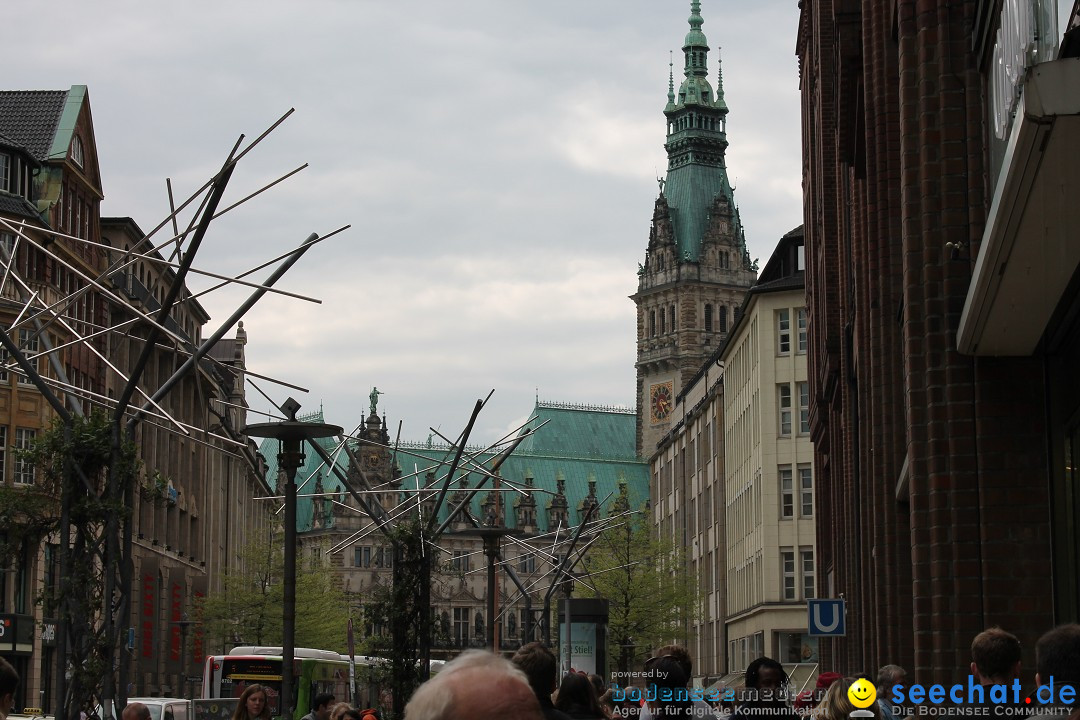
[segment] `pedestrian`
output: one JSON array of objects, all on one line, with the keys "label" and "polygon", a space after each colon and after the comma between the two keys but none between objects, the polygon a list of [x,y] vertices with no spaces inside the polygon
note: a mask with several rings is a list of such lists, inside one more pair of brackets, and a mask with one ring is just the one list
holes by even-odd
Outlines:
[{"label": "pedestrian", "polygon": [[813,710],[823,699],[829,687],[843,677],[840,673],[832,672],[823,672],[818,677],[813,690],[804,690],[796,697],[793,710],[802,718],[812,715]]},{"label": "pedestrian", "polygon": [[[688,684],[692,676],[692,660],[688,651],[685,647],[677,645],[666,645],[657,649],[652,657],[644,662],[646,671],[661,659],[668,659],[673,660],[679,664],[683,674]],[[718,715],[714,709],[704,698],[704,691],[702,691],[702,699],[691,700],[692,705],[696,708],[696,714],[703,720],[718,719]],[[647,705],[642,707],[641,720],[653,720],[651,710]]]},{"label": "pedestrian", "polygon": [[14,669],[7,661],[0,657],[0,720],[5,720],[10,713],[14,705],[14,696],[19,684],[20,679],[17,673]]},{"label": "pedestrian", "polygon": [[335,696],[329,693],[324,693],[315,694],[313,701],[313,709],[301,719],[304,720],[331,720],[332,709],[338,710],[338,717],[345,710],[349,708],[348,703],[335,704]]},{"label": "pedestrian", "polygon": [[134,702],[126,704],[121,714],[121,720],[151,720],[151,714],[148,706],[140,702]]},{"label": "pedestrian", "polygon": [[[1034,716],[1034,720],[1046,720],[1050,718],[1058,718],[1069,712],[1069,720],[1075,716],[1080,717],[1080,624],[1067,624],[1056,627],[1040,637],[1036,645],[1036,683],[1040,686],[1035,697],[1041,702],[1049,692],[1050,709],[1044,704],[1045,713]],[[1061,692],[1066,687],[1071,688],[1071,693]]]},{"label": "pedestrian", "polygon": [[889,664],[879,668],[876,686],[878,711],[883,720],[901,720],[893,711],[888,698],[894,686],[906,684],[907,674],[905,669],[895,664]]},{"label": "pedestrian", "polygon": [[405,709],[405,720],[544,720],[539,703],[524,673],[515,665],[501,656],[487,651],[469,650],[446,664],[438,674],[420,686],[410,699]]},{"label": "pedestrian", "polygon": [[646,675],[647,689],[647,705],[652,718],[701,718],[687,692],[688,678],[681,664],[671,657],[662,657],[647,665]]},{"label": "pedestrian", "polygon": [[[849,720],[850,713],[854,712],[856,709],[849,699],[848,689],[859,678],[853,677],[847,677],[832,684],[826,693],[825,697],[815,710],[815,720]],[[872,703],[866,710],[874,715],[875,720],[881,720],[881,713],[877,703]]]},{"label": "pedestrian", "polygon": [[770,657],[759,657],[750,663],[744,673],[745,686],[741,698],[741,702],[733,716],[736,720],[744,720],[759,715],[769,715],[775,720],[799,720],[794,711],[787,703],[788,677],[781,664]]},{"label": "pedestrian", "polygon": [[571,672],[564,676],[559,688],[555,703],[555,707],[573,720],[606,720],[606,716],[601,707],[594,687],[588,676],[575,672]]},{"label": "pedestrian", "polygon": [[555,708],[551,697],[557,688],[558,672],[558,662],[553,652],[543,643],[534,641],[520,647],[511,659],[512,663],[524,673],[528,680],[530,686],[537,698],[545,720],[570,720],[566,714]]},{"label": "pedestrian", "polygon": [[266,690],[263,685],[253,684],[246,687],[240,696],[237,707],[231,720],[271,720],[271,710],[268,703]]},{"label": "pedestrian", "polygon": [[1030,715],[1030,706],[1026,704],[1024,698],[1014,697],[1013,686],[1019,687],[1022,659],[1022,649],[1018,637],[998,627],[991,627],[975,636],[972,642],[970,672],[979,685],[978,695],[973,692],[972,703],[979,706],[1004,705],[1023,710],[1013,712],[1017,715]]}]

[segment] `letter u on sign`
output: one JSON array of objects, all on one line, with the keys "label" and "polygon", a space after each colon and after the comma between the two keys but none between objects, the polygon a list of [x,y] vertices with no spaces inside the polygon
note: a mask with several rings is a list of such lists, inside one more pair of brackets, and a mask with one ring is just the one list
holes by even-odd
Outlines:
[{"label": "letter u on sign", "polygon": [[817,599],[808,601],[808,636],[846,636],[845,609],[845,601],[841,599]]}]

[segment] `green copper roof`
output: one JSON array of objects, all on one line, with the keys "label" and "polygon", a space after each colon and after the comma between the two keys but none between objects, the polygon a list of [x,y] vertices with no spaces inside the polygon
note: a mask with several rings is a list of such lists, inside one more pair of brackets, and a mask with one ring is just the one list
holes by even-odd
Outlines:
[{"label": "green copper roof", "polygon": [[[704,21],[700,13],[700,1],[691,2],[690,29],[683,48],[686,59],[685,75],[676,100],[671,93],[671,75],[669,71],[669,100],[664,112],[668,119],[669,131],[666,146],[669,160],[667,176],[663,192],[669,207],[681,262],[698,262],[702,241],[709,222],[709,214],[717,196],[723,193],[734,210],[735,206],[733,192],[726,171],[726,117],[728,110],[723,94],[722,79],[719,75],[715,95],[707,77],[707,55],[709,48],[701,27]],[[742,238],[741,227],[736,223],[738,235]]]},{"label": "green copper roof", "polygon": [[700,13],[700,4],[699,0],[695,0],[691,2],[691,15],[688,20],[691,29],[684,39],[684,49],[694,46],[704,47],[707,52],[708,46],[707,40],[701,29],[701,27],[704,21]]},{"label": "green copper roof", "polygon": [[88,94],[86,85],[73,85],[68,92],[65,104],[49,153],[49,159],[62,159],[66,157],[69,151],[79,114]]},{"label": "green copper roof", "polygon": [[[526,439],[502,466],[500,476],[519,486],[526,485],[526,477],[531,477],[538,492],[533,493],[540,532],[550,530],[546,510],[557,489],[557,477],[563,476],[571,526],[579,522],[579,507],[589,493],[589,479],[595,479],[597,501],[607,500],[600,514],[609,515],[621,482],[626,482],[632,508],[639,508],[648,498],[649,476],[648,465],[635,458],[635,414],[631,409],[543,402],[537,401],[531,428],[549,421],[532,436]],[[427,469],[444,474],[452,457],[449,446],[430,443],[401,443],[396,461],[403,471],[403,488],[416,488],[418,479],[422,485]],[[345,493],[341,483],[324,467],[315,452],[306,451],[304,466],[297,472],[298,496],[313,493],[318,482],[327,493]],[[297,497],[297,528],[301,533],[313,529],[313,498]],[[277,441],[265,440],[259,447],[269,466],[267,478],[271,489],[277,486]],[[516,528],[514,501],[522,495],[508,491],[504,496],[504,524]],[[482,504],[491,485],[488,481],[470,503],[473,516],[483,521]],[[323,526],[332,525],[331,502],[325,501]],[[470,488],[476,486],[483,476],[474,472],[464,476]],[[495,454],[488,452],[477,455],[475,462],[488,464]],[[321,411],[298,419],[323,422]],[[322,439],[319,443],[330,450],[335,444],[333,439]],[[342,452],[336,460],[344,470],[348,460]],[[455,481],[450,494],[461,485]],[[440,516],[447,517],[445,503]]]}]

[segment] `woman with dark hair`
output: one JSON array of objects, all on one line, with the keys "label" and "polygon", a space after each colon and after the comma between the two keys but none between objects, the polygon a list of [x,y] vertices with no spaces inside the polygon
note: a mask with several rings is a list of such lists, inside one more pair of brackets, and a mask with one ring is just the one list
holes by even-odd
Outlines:
[{"label": "woman with dark hair", "polygon": [[686,687],[689,680],[686,675],[681,664],[673,658],[663,657],[648,664],[646,674],[647,692],[648,702],[651,718],[686,718],[697,717]]},{"label": "woman with dark hair", "polygon": [[555,707],[574,720],[606,720],[607,718],[599,703],[595,688],[587,676],[572,671],[564,677],[558,691]]},{"label": "woman with dark hair", "polygon": [[788,676],[779,662],[767,657],[760,657],[750,663],[745,672],[745,687],[742,694],[741,703],[733,715],[734,720],[743,720],[757,716],[768,715],[775,720],[798,720],[798,716],[788,702]]},{"label": "woman with dark hair", "polygon": [[232,720],[271,720],[271,711],[267,699],[266,689],[261,685],[253,684],[246,687],[240,696],[236,710],[233,715]]}]

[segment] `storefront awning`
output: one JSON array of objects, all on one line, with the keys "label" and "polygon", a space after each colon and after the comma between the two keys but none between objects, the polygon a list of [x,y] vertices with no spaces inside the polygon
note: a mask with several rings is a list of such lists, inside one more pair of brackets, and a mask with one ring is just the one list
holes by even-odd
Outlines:
[{"label": "storefront awning", "polygon": [[1006,151],[959,326],[957,344],[960,352],[977,355],[1024,356],[1033,354],[1049,322],[1080,263],[1080,125],[1080,58],[1067,58],[1035,65],[1029,68]]}]

